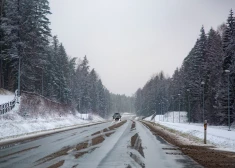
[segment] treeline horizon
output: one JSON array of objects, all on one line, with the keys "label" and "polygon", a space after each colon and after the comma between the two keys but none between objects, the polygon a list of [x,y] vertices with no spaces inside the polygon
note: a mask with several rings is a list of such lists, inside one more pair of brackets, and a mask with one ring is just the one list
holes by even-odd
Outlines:
[{"label": "treeline horizon", "polygon": [[206,33],[203,26],[200,31],[199,38],[197,39],[195,44],[183,61],[181,67],[177,68],[171,78],[165,76],[163,71],[152,77],[143,87],[138,89],[135,94],[135,107],[138,115],[149,116],[154,113],[160,114],[169,111],[188,111],[188,118],[190,122],[203,122],[203,120],[207,120],[210,124],[219,125],[231,125],[235,118],[234,107],[235,109],[235,29],[235,20],[232,9],[230,12],[226,24],[224,23],[218,26],[217,30],[211,29]]}]

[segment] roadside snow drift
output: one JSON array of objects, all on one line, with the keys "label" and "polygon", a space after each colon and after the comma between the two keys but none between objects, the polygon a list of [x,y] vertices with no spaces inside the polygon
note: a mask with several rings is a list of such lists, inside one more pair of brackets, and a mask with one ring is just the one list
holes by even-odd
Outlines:
[{"label": "roadside snow drift", "polygon": [[38,132],[41,132],[47,130],[62,128],[70,126],[79,125],[94,122],[105,121],[101,117],[93,115],[93,116],[89,118],[92,118],[92,120],[88,120],[84,119],[86,117],[80,118],[84,115],[82,115],[78,113],[76,115],[70,114],[66,116],[61,117],[59,116],[53,116],[47,115],[49,116],[40,117],[32,119],[33,118],[28,118],[28,119],[21,116],[17,113],[13,111],[12,111],[0,117],[0,140],[21,135]]},{"label": "roadside snow drift", "polygon": [[[204,127],[202,123],[190,123],[189,125],[187,118],[187,112],[180,112],[180,121],[179,118],[179,112],[169,112],[164,115],[157,115],[151,120],[152,116],[149,117],[144,120],[149,121],[151,121],[150,120],[159,124],[186,134],[194,136],[200,138],[202,141],[204,138]],[[224,150],[233,151],[235,151],[235,128],[233,127],[231,131],[228,131],[228,127],[224,126],[214,126],[208,125],[207,130],[207,138],[208,144],[212,144]],[[174,119],[173,121],[173,117],[174,115]]]},{"label": "roadside snow drift", "polygon": [[14,100],[15,95],[14,94],[14,93],[8,91],[3,89],[0,89],[0,105],[6,103],[10,102],[10,101]]},{"label": "roadside snow drift", "polygon": [[[104,119],[96,115],[90,114],[81,114],[76,111],[69,106],[63,105],[59,103],[49,100],[43,97],[38,96],[34,94],[27,93],[27,94],[23,93],[20,99],[20,107],[17,103],[15,107],[12,111],[0,116],[0,140],[8,138],[31,133],[40,132],[47,130],[51,130],[71,126],[84,124],[93,122],[104,121]],[[7,95],[0,95],[1,97],[4,96],[9,96]],[[14,94],[13,97],[14,99]]]}]

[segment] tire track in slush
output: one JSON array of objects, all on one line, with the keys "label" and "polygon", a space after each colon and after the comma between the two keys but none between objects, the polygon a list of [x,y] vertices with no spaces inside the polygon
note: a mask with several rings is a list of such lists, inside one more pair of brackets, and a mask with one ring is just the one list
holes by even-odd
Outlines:
[{"label": "tire track in slush", "polygon": [[130,142],[130,128],[131,122],[128,120],[125,124],[118,128],[114,134],[111,137],[107,138],[103,144],[89,155],[85,156],[79,160],[79,168],[84,168],[95,167],[99,168],[100,167],[104,168],[117,167],[124,167],[124,164],[127,166],[130,161],[130,159],[129,155],[127,151],[127,146]]},{"label": "tire track in slush", "polygon": [[[100,144],[109,136],[116,131],[114,130],[119,127],[127,121],[124,121],[119,123],[113,124],[110,126],[106,128],[96,132],[90,135],[86,136],[86,137],[83,142],[81,142],[78,144],[74,146],[69,146],[58,151],[43,158],[38,160],[36,166],[42,167],[43,166],[45,167],[52,164],[53,163],[59,161],[63,161],[63,165],[67,165],[67,167],[70,167],[68,161],[70,162],[72,161],[73,163],[77,161],[81,156],[92,153],[95,149],[99,148]],[[75,167],[76,164],[72,166]]]}]

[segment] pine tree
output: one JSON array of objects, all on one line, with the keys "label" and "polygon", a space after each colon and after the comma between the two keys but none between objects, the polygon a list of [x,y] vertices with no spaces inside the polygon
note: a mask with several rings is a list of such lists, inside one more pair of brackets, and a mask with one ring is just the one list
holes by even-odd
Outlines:
[{"label": "pine tree", "polygon": [[108,117],[110,112],[112,112],[111,109],[111,96],[109,91],[107,91],[109,90],[105,88],[104,93],[105,91],[105,109],[104,116],[102,117],[107,118]]},{"label": "pine tree", "polygon": [[195,45],[183,62],[184,70],[184,82],[185,88],[182,90],[186,91],[186,89],[189,89],[190,91],[188,95],[189,96],[191,97],[190,101],[191,107],[191,115],[195,122],[196,121],[202,121],[202,92],[202,87],[201,82],[204,81],[207,86],[206,77],[206,71],[207,67],[206,62],[206,50],[207,38],[203,27],[202,26],[201,31],[200,38],[196,41]]},{"label": "pine tree", "polygon": [[91,107],[92,111],[96,113],[97,111],[98,113],[98,103],[97,105],[98,101],[97,95],[98,83],[98,78],[95,70],[93,69],[92,69],[89,75],[89,81],[90,87],[89,92],[89,96],[91,99]]},{"label": "pine tree", "polygon": [[206,48],[206,63],[207,67],[206,72],[206,78],[207,84],[206,82],[205,97],[205,116],[209,123],[217,124],[218,123],[217,118],[220,116],[217,116],[218,112],[217,91],[218,93],[220,82],[220,78],[222,74],[222,64],[223,60],[222,41],[220,35],[215,31],[211,28],[209,32],[208,37]]},{"label": "pine tree", "polygon": [[11,0],[6,0],[4,4],[4,8],[2,8],[3,10],[1,13],[1,25],[0,29],[1,37],[0,41],[1,55],[0,60],[1,58],[1,77],[2,81],[1,84],[5,89],[12,90],[16,87],[14,85],[16,82],[17,71],[19,56],[18,49],[21,45],[19,39],[19,33],[18,29],[19,25],[19,1],[15,0],[9,1]]},{"label": "pine tree", "polygon": [[223,40],[223,50],[225,55],[223,56],[225,56],[223,66],[224,71],[225,69],[229,69],[232,62],[232,59],[234,51],[234,44],[235,46],[233,39],[234,39],[235,21],[233,16],[233,12],[231,9],[230,12],[229,16],[227,20],[227,26],[225,32],[225,34]]},{"label": "pine tree", "polygon": [[77,89],[76,91],[78,101],[79,99],[80,105],[80,110],[85,113],[91,110],[91,99],[89,93],[90,86],[89,81],[89,63],[86,56],[85,56],[81,63],[78,67],[76,71],[76,81],[77,79],[76,85]]},{"label": "pine tree", "polygon": [[[218,93],[219,111],[218,116],[220,120],[219,119],[219,124],[227,124],[228,118],[228,113],[227,115],[228,107],[228,93],[226,87],[227,86],[228,87],[229,86],[230,93],[229,98],[229,102],[230,112],[232,117],[231,122],[233,122],[234,114],[233,108],[234,104],[235,93],[234,89],[235,83],[235,69],[234,71],[235,66],[234,65],[235,61],[235,57],[234,53],[235,49],[235,41],[234,43],[235,37],[235,20],[233,16],[233,12],[231,9],[229,16],[227,20],[227,25],[224,36],[223,41],[223,49],[224,53],[223,66],[223,72],[221,77],[220,88],[219,92]],[[225,70],[229,70],[231,72],[227,73],[226,74]],[[228,82],[228,74],[230,79]]]},{"label": "pine tree", "polygon": [[105,114],[106,109],[105,96],[105,90],[101,80],[98,80],[97,87],[97,111],[100,116],[104,116]]}]

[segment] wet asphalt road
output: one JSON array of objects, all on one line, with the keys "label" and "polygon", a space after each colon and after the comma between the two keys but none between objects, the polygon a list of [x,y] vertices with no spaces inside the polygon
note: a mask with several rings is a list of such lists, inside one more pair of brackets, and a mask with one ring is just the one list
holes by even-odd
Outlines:
[{"label": "wet asphalt road", "polygon": [[[79,128],[67,131],[54,134],[41,137],[38,139],[34,140],[32,139],[27,141],[15,143],[8,145],[1,146],[0,148],[2,148],[7,147],[4,149],[0,149],[0,167],[3,168],[21,168],[34,167],[37,165],[36,161],[61,149],[64,147],[71,146],[75,145],[81,142],[88,136],[89,136],[94,133],[110,126],[111,123],[102,123],[104,124],[100,124],[87,127]],[[40,165],[43,167],[45,166]]]},{"label": "wet asphalt road", "polygon": [[[96,136],[98,136],[93,134],[96,133],[117,123],[110,122],[66,131],[53,134],[34,139],[26,140],[22,142],[19,142],[8,145],[0,146],[0,168],[17,168],[40,167],[49,167],[62,160],[66,160],[61,167],[76,167],[93,168],[97,167],[108,168],[117,167],[124,168],[145,167],[153,168],[157,167],[161,168],[168,167],[192,167],[201,167],[187,156],[183,156],[180,151],[174,151],[177,155],[172,154],[171,148],[176,148],[172,146],[159,137],[155,137],[144,125],[137,121],[135,128],[132,128],[133,121],[129,120],[124,124],[116,129],[110,137],[105,137],[105,140],[95,148],[80,158],[75,158],[72,151],[65,151],[70,154],[62,155],[49,161],[41,162],[42,158],[44,158],[69,147],[75,146]],[[144,156],[141,156],[138,151],[130,147],[131,139],[135,134],[139,134],[139,139],[143,139],[134,145],[142,143]]]}]

